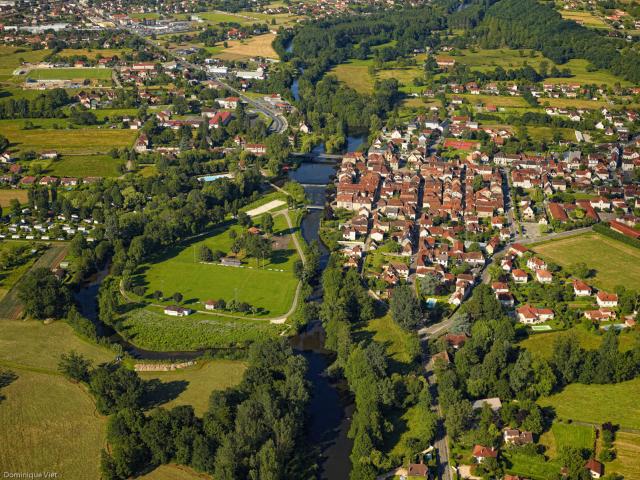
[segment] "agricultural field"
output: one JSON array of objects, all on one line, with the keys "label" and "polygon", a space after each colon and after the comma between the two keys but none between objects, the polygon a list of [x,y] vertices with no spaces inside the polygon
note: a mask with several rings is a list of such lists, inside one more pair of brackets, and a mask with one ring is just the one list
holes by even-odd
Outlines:
[{"label": "agricultural field", "polygon": [[603,29],[611,29],[611,27],[601,18],[594,15],[593,13],[584,11],[574,11],[561,9],[559,11],[563,18],[570,20],[572,20],[581,25],[588,27]]},{"label": "agricultural field", "polygon": [[61,177],[89,177],[93,176],[106,177],[115,177],[121,174],[119,169],[122,164],[121,160],[115,159],[108,155],[80,155],[76,156],[64,156],[47,164],[45,171],[48,174]]},{"label": "agricultural field", "polygon": [[[106,418],[97,414],[91,397],[82,386],[70,382],[57,373],[57,363],[61,354],[73,350],[92,360],[96,364],[112,360],[115,356],[113,352],[81,340],[67,324],[61,321],[46,325],[42,322],[1,320],[0,325],[0,367],[10,369],[18,378],[1,392],[5,399],[1,401],[0,409],[0,465],[7,471],[56,471],[63,478],[92,480],[99,477],[100,450],[104,444]],[[55,416],[51,411],[55,404]],[[75,455],[68,455],[71,450]]]},{"label": "agricultural field", "polygon": [[174,391],[179,394],[167,402],[157,405],[167,408],[183,405],[193,405],[196,415],[201,416],[209,409],[209,398],[212,391],[217,390],[223,390],[236,385],[240,382],[246,368],[246,364],[240,361],[228,360],[215,360],[211,361],[199,361],[194,367],[165,372],[140,372],[140,377],[146,380],[156,380],[162,383],[158,398],[150,398],[155,403],[161,401]]},{"label": "agricultural field", "polygon": [[544,407],[553,407],[558,418],[601,424],[608,421],[626,428],[640,429],[640,406],[637,401],[640,390],[640,377],[630,381],[608,385],[594,385],[572,384],[564,388],[562,392],[541,399],[537,402]]},{"label": "agricultural field", "polygon": [[9,206],[12,199],[17,199],[21,204],[25,204],[28,199],[28,193],[26,190],[14,189],[0,189],[0,205],[3,209]]},{"label": "agricultural field", "polygon": [[[557,338],[564,337],[572,337],[578,340],[582,347],[589,350],[596,350],[600,345],[602,340],[602,336],[595,332],[589,331],[580,325],[577,325],[568,330],[562,331],[557,331],[534,334],[519,344],[528,350],[532,353],[548,359],[552,356],[554,342]],[[640,337],[639,333],[631,331],[628,332],[624,331],[618,337],[621,351],[629,350],[633,347]]]},{"label": "agricultural field", "polygon": [[7,80],[13,76],[13,71],[21,65],[23,61],[32,63],[42,61],[52,52],[48,50],[28,50],[21,48],[2,45],[4,46],[0,46],[0,81]]},{"label": "agricultural field", "polygon": [[162,465],[151,472],[138,478],[140,480],[209,480],[212,478],[208,475],[197,472],[190,468],[182,465],[172,464]]},{"label": "agricultural field", "polygon": [[[6,398],[2,401],[0,412],[0,464],[4,471],[27,472],[57,472],[61,478],[67,478],[92,480],[99,477],[100,452],[105,443],[106,418],[98,415],[91,397],[82,386],[73,384],[58,374],[37,372],[19,369],[14,369],[17,379],[1,391]],[[28,343],[23,340],[22,345]]]},{"label": "agricultural field", "polygon": [[28,73],[27,78],[35,80],[83,80],[87,79],[92,80],[111,80],[112,70],[107,68],[46,68],[42,69],[36,69],[32,70]]},{"label": "agricultural field", "polygon": [[[47,150],[56,150],[60,154],[82,154],[87,155],[107,152],[112,148],[118,148],[131,147],[137,135],[137,131],[131,130],[89,128],[59,129],[39,128],[24,130],[24,120],[1,120],[0,129],[10,142],[10,149],[15,152],[28,151],[33,151],[37,153]],[[57,121],[59,126],[65,126],[65,119]],[[34,125],[45,125],[34,121]],[[46,122],[52,125],[55,121]]]},{"label": "agricultural field", "polygon": [[614,472],[623,475],[626,480],[636,480],[640,479],[640,461],[638,461],[640,457],[640,434],[620,431],[617,431],[615,435],[614,447],[616,451],[616,458],[611,462],[605,464],[606,473]]},{"label": "agricultural field", "polygon": [[[153,263],[142,266],[133,282],[146,286],[148,296],[158,289],[167,297],[178,291],[183,295],[185,305],[202,309],[201,303],[209,299],[244,302],[264,309],[264,316],[273,317],[287,313],[292,303],[298,282],[293,273],[293,266],[298,257],[290,238],[285,249],[274,249],[270,259],[260,260],[248,257],[242,267],[233,267],[200,263],[196,258],[199,246],[205,245],[213,251],[219,250],[227,254],[234,243],[228,232],[235,231],[238,235],[244,230],[239,226],[226,224],[217,228],[207,238],[185,245],[177,246]],[[277,215],[274,220],[274,238],[280,234],[285,235],[289,233],[284,218]],[[169,298],[165,303],[172,303]]]},{"label": "agricultural field", "polygon": [[196,314],[181,318],[171,317],[163,314],[160,309],[146,308],[140,308],[128,312],[122,319],[122,328],[120,332],[133,343],[142,348],[157,351],[187,351],[202,348],[230,347],[249,343],[272,336],[279,335],[285,328],[281,325],[274,325],[265,320],[229,318],[214,315]]},{"label": "agricultural field", "polygon": [[271,45],[276,35],[269,33],[253,37],[247,40],[233,40],[228,42],[228,47],[223,49],[221,52],[215,55],[218,58],[225,60],[245,60],[251,57],[261,57],[279,59],[278,55]]},{"label": "agricultural field", "polygon": [[640,250],[607,237],[594,233],[588,233],[545,243],[534,246],[533,250],[544,258],[564,267],[581,262],[585,263],[596,272],[594,277],[587,279],[588,283],[606,290],[613,290],[615,286],[620,285],[633,289],[640,289]]}]

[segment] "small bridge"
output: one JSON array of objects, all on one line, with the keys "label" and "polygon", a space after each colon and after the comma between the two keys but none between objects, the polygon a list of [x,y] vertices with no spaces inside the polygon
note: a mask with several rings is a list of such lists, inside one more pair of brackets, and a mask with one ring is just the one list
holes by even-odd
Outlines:
[{"label": "small bridge", "polygon": [[324,206],[316,205],[308,205],[305,207],[309,210],[324,210]]}]

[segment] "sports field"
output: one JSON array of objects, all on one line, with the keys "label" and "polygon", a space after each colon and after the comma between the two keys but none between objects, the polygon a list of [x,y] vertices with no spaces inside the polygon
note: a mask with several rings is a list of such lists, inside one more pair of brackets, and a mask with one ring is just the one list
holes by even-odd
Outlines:
[{"label": "sports field", "polygon": [[640,377],[630,381],[609,385],[594,385],[572,384],[564,388],[562,392],[548,397],[541,398],[538,402],[541,406],[552,406],[559,418],[600,424],[608,421],[629,428],[640,429],[640,405],[637,400],[640,393]]},{"label": "sports field", "polygon": [[226,60],[245,60],[252,57],[261,57],[279,59],[278,55],[271,45],[275,38],[275,34],[268,33],[268,34],[259,35],[246,40],[234,40],[228,42],[228,48],[224,49],[219,53],[214,56]]},{"label": "sports field", "polygon": [[92,80],[111,80],[112,70],[107,68],[46,68],[32,70],[27,74],[28,78],[36,80],[83,80],[87,79]]},{"label": "sports field", "polygon": [[[209,237],[189,244],[177,246],[155,262],[151,264],[143,266],[134,281],[145,286],[149,296],[158,289],[167,297],[178,291],[183,295],[185,304],[202,310],[202,305],[197,303],[210,299],[230,301],[235,300],[265,309],[264,316],[273,317],[286,313],[292,304],[298,281],[293,274],[293,265],[298,257],[290,239],[287,248],[273,251],[271,258],[264,261],[248,257],[241,267],[223,266],[216,264],[204,264],[197,261],[197,252],[200,245],[205,245],[213,251],[219,250],[228,255],[233,243],[229,233],[232,229],[239,235],[244,230],[238,225],[230,226],[226,225],[216,228]],[[274,234],[289,234],[282,216],[275,216]],[[169,298],[165,303],[172,303]]]},{"label": "sports field", "polygon": [[607,237],[594,233],[589,233],[553,241],[535,246],[533,250],[544,258],[564,267],[581,262],[596,271],[595,277],[587,279],[588,283],[606,290],[613,290],[614,286],[621,285],[636,290],[640,289],[640,250]]},{"label": "sports field", "polygon": [[163,400],[172,390],[179,392],[178,396],[165,403],[160,404],[164,408],[170,408],[181,405],[192,405],[197,415],[201,416],[209,409],[209,398],[212,391],[217,390],[223,390],[240,383],[246,367],[244,362],[229,360],[214,360],[212,361],[199,361],[194,367],[165,372],[140,372],[140,376],[146,380],[158,380],[164,385],[159,390],[159,396],[156,400]]}]

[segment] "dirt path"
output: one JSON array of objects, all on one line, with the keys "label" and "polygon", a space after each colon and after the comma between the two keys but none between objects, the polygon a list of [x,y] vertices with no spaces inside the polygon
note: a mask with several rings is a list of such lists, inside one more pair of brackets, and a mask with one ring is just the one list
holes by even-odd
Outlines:
[{"label": "dirt path", "polygon": [[[18,320],[21,316],[23,311],[23,306],[18,297],[18,286],[21,280],[21,278],[4,297],[0,302],[0,319]],[[41,256],[25,274],[26,275],[32,271],[39,268],[52,268],[57,267],[66,255],[68,249],[68,245],[53,245]]]}]

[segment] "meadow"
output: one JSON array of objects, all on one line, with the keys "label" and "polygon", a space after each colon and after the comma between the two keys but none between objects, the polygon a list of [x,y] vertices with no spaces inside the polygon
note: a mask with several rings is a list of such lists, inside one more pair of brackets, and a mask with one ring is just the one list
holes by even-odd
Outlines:
[{"label": "meadow", "polygon": [[559,11],[563,18],[574,21],[584,26],[602,29],[609,29],[611,28],[603,19],[596,16],[593,13],[584,11],[576,11],[560,9]]},{"label": "meadow", "polygon": [[374,81],[369,73],[369,66],[372,64],[370,60],[353,60],[336,66],[329,71],[328,74],[334,75],[337,79],[360,93],[371,93],[373,90]]},{"label": "meadow", "polygon": [[182,405],[193,405],[196,415],[201,416],[209,409],[209,398],[212,391],[217,390],[223,390],[236,385],[240,382],[246,368],[246,364],[240,361],[228,360],[213,360],[211,361],[199,361],[195,366],[184,369],[164,372],[140,372],[140,376],[145,380],[157,380],[165,384],[181,385],[184,389],[177,397],[159,406],[167,409]]},{"label": "meadow", "polygon": [[[546,358],[551,358],[553,351],[553,346],[556,339],[562,337],[571,337],[576,339],[584,349],[593,350],[598,349],[602,341],[602,336],[598,333],[586,330],[583,326],[578,325],[564,331],[556,331],[533,334],[528,338],[520,343],[520,346],[539,356]],[[618,337],[621,351],[631,350],[640,337],[637,332],[629,331],[624,331]]]},{"label": "meadow", "polygon": [[581,262],[586,263],[589,268],[595,269],[596,273],[594,277],[587,279],[587,283],[606,290],[611,290],[619,284],[632,289],[640,289],[640,250],[604,236],[593,233],[588,233],[540,244],[533,247],[534,251],[546,259],[564,267]]},{"label": "meadow", "polygon": [[77,156],[64,156],[54,161],[48,162],[45,172],[52,175],[62,177],[89,177],[93,176],[106,177],[116,177],[120,175],[119,167],[123,164],[120,160],[114,159],[108,155],[79,155]]},{"label": "meadow", "polygon": [[626,428],[640,429],[640,406],[637,401],[640,390],[640,377],[630,381],[608,385],[594,385],[572,384],[567,386],[559,393],[539,399],[538,403],[544,407],[552,407],[559,418],[600,424],[608,421]]},{"label": "meadow", "polygon": [[133,130],[109,129],[87,127],[68,129],[55,129],[51,127],[56,123],[62,128],[68,123],[63,119],[47,119],[47,121],[34,121],[35,129],[24,130],[24,120],[0,120],[0,130],[11,143],[9,148],[13,151],[33,151],[37,153],[47,150],[55,150],[61,154],[89,154],[106,153],[112,148],[118,148],[131,147],[138,133]]},{"label": "meadow", "polygon": [[140,480],[209,480],[213,477],[198,472],[188,467],[182,465],[172,464],[162,465],[151,472],[138,478]]},{"label": "meadow", "polygon": [[28,199],[28,193],[26,190],[14,189],[0,189],[0,205],[3,209],[9,206],[12,199],[16,199],[22,204],[26,203]]},{"label": "meadow", "polygon": [[64,49],[58,53],[58,56],[63,57],[80,56],[84,56],[90,59],[95,59],[99,56],[104,57],[109,57],[116,56],[121,58],[125,55],[133,52],[133,50],[128,48],[110,49],[88,49]]},{"label": "meadow", "polygon": [[99,477],[100,451],[104,444],[106,419],[96,413],[93,400],[84,387],[72,383],[57,373],[57,363],[61,354],[73,350],[92,360],[95,364],[113,360],[113,352],[80,339],[66,323],[59,321],[48,325],[35,321],[18,321],[2,320],[0,324],[0,367],[10,369],[18,378],[1,391],[5,398],[0,405],[0,464],[5,471],[56,471],[63,478],[92,480]]},{"label": "meadow", "polygon": [[614,447],[616,451],[616,457],[612,462],[606,463],[605,467],[607,473],[615,472],[622,475],[628,480],[635,480],[640,479],[640,461],[638,461],[640,457],[640,434],[618,431],[615,436]]},{"label": "meadow", "polygon": [[7,80],[13,76],[14,70],[20,66],[24,60],[24,62],[38,62],[43,60],[52,52],[49,50],[28,50],[16,47],[2,45],[0,48],[0,81]]},{"label": "meadow", "polygon": [[[197,303],[210,299],[230,301],[234,299],[264,309],[264,315],[272,317],[286,313],[292,304],[298,282],[293,273],[293,266],[298,257],[291,240],[286,249],[273,251],[270,259],[260,260],[248,257],[242,267],[233,267],[200,263],[196,259],[198,248],[203,244],[213,251],[218,250],[228,254],[233,242],[228,232],[234,231],[239,235],[243,230],[241,226],[224,224],[218,227],[207,237],[189,244],[176,246],[155,262],[142,266],[134,282],[146,286],[148,296],[158,289],[167,297],[178,291],[183,295],[185,304],[202,310],[202,305]],[[288,230],[282,216],[275,216],[274,234],[289,234]],[[171,303],[170,299],[164,303]]]},{"label": "meadow", "polygon": [[358,333],[364,336],[371,336],[372,340],[385,346],[387,358],[389,359],[399,367],[406,367],[410,366],[413,360],[412,356],[415,352],[415,338],[411,333],[404,330],[394,322],[390,314],[372,320]]},{"label": "meadow", "polygon": [[122,325],[119,331],[134,344],[142,348],[157,351],[165,351],[194,350],[202,348],[222,348],[240,346],[279,334],[283,331],[283,326],[272,324],[265,320],[231,318],[202,314],[193,314],[187,317],[178,318],[164,315],[160,309],[148,308],[139,308],[130,311],[122,319]]}]

